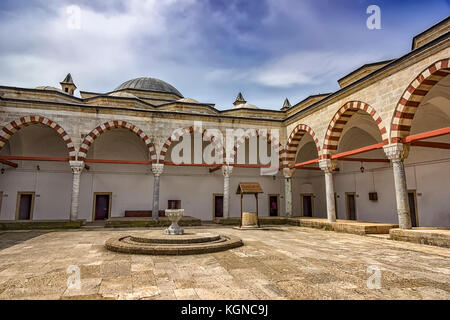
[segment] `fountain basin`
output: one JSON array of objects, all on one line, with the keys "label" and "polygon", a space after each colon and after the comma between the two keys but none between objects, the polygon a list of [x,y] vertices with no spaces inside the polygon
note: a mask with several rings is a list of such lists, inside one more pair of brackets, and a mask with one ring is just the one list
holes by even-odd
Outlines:
[{"label": "fountain basin", "polygon": [[184,230],[178,225],[178,221],[183,217],[184,213],[184,209],[166,209],[165,212],[165,216],[170,220],[172,224],[168,228],[164,230],[164,233],[168,235],[180,235],[184,234]]},{"label": "fountain basin", "polygon": [[105,246],[108,250],[122,253],[135,254],[162,255],[182,255],[199,254],[217,252],[239,247],[243,245],[242,239],[234,236],[210,233],[206,232],[191,232],[174,237],[173,235],[161,235],[160,232],[152,231],[152,232],[144,234],[115,237],[106,241]]}]

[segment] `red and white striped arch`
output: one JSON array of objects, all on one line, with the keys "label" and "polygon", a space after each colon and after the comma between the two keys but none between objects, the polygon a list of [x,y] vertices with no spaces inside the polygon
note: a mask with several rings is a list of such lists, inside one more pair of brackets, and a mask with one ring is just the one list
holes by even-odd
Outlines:
[{"label": "red and white striped arch", "polygon": [[383,143],[388,144],[389,140],[387,130],[383,124],[382,118],[378,114],[374,108],[364,102],[358,101],[350,101],[340,108],[331,121],[327,129],[323,149],[323,158],[327,159],[333,154],[337,152],[338,144],[345,126],[350,119],[358,110],[362,110],[372,117],[379,129]]},{"label": "red and white striped arch", "polygon": [[[228,157],[227,162],[228,163],[234,163],[234,160],[237,153],[237,151],[241,145],[245,143],[246,140],[248,140],[253,137],[258,137],[260,136],[259,131],[258,129],[251,129],[249,130],[245,130],[245,133],[237,139],[235,144]],[[275,146],[274,152],[278,152],[280,160],[280,164],[282,159],[281,157],[283,153],[279,139],[271,135],[270,130],[267,130],[267,134],[265,137],[261,136],[262,138],[266,138],[266,141],[270,141],[271,145]]]},{"label": "red and white striped arch", "polygon": [[289,136],[286,146],[286,150],[284,150],[283,165],[287,166],[293,164],[296,158],[298,146],[302,139],[305,134],[309,134],[313,139],[317,149],[319,160],[321,157],[321,149],[318,138],[316,136],[315,132],[308,126],[303,124],[299,124],[294,128]]},{"label": "red and white striped arch", "polygon": [[213,130],[203,129],[199,126],[190,126],[192,127],[182,128],[176,129],[172,134],[166,141],[163,146],[160,153],[158,163],[164,163],[166,155],[172,143],[179,140],[179,138],[186,134],[191,134],[196,132],[202,135],[202,138],[207,137],[214,145],[215,149],[218,153],[218,157],[222,158],[224,149],[222,141],[215,136]]},{"label": "red and white striped arch", "polygon": [[0,132],[0,151],[6,143],[11,137],[15,133],[24,127],[36,124],[41,124],[51,128],[55,130],[59,136],[63,139],[67,147],[69,155],[70,160],[75,160],[76,156],[76,151],[72,141],[70,137],[64,129],[59,125],[55,122],[45,117],[34,115],[22,117],[20,119],[11,122],[2,128]]},{"label": "red and white striped arch", "polygon": [[445,77],[450,74],[450,58],[447,58],[434,63],[421,72],[420,75],[413,80],[404,92],[399,102],[398,103],[393,116],[391,126],[391,143],[401,142],[402,138],[410,135],[412,121],[421,102],[425,95],[441,80]]},{"label": "red and white striped arch", "polygon": [[106,131],[116,128],[122,128],[127,129],[135,134],[143,140],[149,150],[150,156],[152,163],[156,161],[156,154],[154,146],[149,137],[145,134],[143,130],[132,124],[128,122],[119,120],[105,122],[94,129],[86,136],[81,145],[78,154],[78,160],[83,161],[85,160],[90,147],[99,136]]}]

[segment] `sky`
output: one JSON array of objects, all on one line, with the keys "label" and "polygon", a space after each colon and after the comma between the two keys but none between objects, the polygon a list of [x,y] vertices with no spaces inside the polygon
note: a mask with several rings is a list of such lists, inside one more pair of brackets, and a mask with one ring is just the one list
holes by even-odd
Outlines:
[{"label": "sky", "polygon": [[[412,37],[448,16],[450,12],[450,0],[390,0],[380,1],[368,0],[102,0],[67,1],[63,0],[0,0],[0,85],[32,88],[45,85],[59,87],[59,83],[70,72],[79,90],[103,93],[112,91],[123,82],[138,77],[154,77],[170,83],[185,96],[206,103],[213,103],[222,110],[231,108],[238,92],[242,92],[248,102],[264,109],[280,109],[286,97],[294,104],[311,95],[337,91],[339,87],[337,80],[365,64],[399,57],[411,51]],[[368,29],[366,21],[373,14],[365,12],[370,5],[377,5],[380,9],[381,29]]]}]

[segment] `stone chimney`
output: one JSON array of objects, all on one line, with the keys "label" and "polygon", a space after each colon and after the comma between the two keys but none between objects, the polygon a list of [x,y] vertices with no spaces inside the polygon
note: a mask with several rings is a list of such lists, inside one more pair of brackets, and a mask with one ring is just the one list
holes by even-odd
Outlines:
[{"label": "stone chimney", "polygon": [[286,98],[281,109],[281,111],[284,111],[292,107],[291,106],[291,105],[288,99],[289,98]]},{"label": "stone chimney", "polygon": [[243,97],[242,93],[240,92],[239,92],[234,103],[232,104],[235,106],[242,105],[240,104],[245,104],[247,102]]},{"label": "stone chimney", "polygon": [[68,94],[73,96],[76,89],[77,88],[73,81],[71,74],[69,73],[62,82],[60,82],[61,87],[63,91],[64,92]]}]

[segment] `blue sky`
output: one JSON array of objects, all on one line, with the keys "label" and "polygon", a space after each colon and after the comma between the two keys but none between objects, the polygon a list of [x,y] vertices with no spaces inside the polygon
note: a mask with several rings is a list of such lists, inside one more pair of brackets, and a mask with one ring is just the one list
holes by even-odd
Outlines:
[{"label": "blue sky", "polygon": [[[266,109],[280,109],[286,96],[293,104],[313,94],[337,91],[338,79],[364,64],[398,57],[410,51],[412,37],[448,16],[450,12],[450,0],[407,1],[321,0],[155,0],[100,1],[88,0],[81,1],[49,0],[20,1],[2,0],[0,4],[0,84],[24,87],[47,85],[56,86],[70,71],[80,91],[109,92],[126,80],[143,76],[159,78],[175,86],[184,96],[215,104],[218,109],[229,109],[240,90],[248,102]],[[366,27],[367,7],[374,4],[381,8],[381,30],[370,30]],[[81,10],[80,29],[68,28],[69,14],[66,8],[76,4]]]}]

